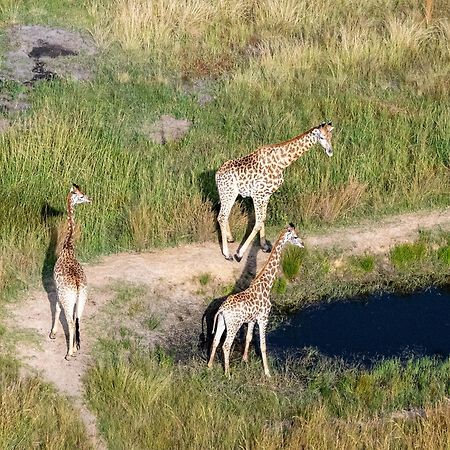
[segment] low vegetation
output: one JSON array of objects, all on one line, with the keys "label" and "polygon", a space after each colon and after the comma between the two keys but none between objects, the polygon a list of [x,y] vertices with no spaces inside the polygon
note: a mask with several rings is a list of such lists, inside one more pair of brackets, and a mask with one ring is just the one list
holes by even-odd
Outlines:
[{"label": "low vegetation", "polygon": [[55,392],[54,388],[35,377],[19,376],[19,363],[9,358],[0,356],[0,405],[1,409],[0,422],[0,447],[4,450],[41,448],[52,449],[92,449],[82,423],[73,405]]},{"label": "low vegetation", "polygon": [[295,281],[290,283],[283,277],[277,280],[272,291],[274,296],[274,310],[281,312],[296,310],[305,305],[322,300],[344,299],[379,292],[393,292],[397,291],[410,292],[435,284],[448,284],[449,280],[448,245],[449,233],[438,231],[434,233],[423,233],[416,242],[400,244],[393,247],[388,255],[381,254],[377,255],[346,256],[336,250],[314,251],[305,252]]},{"label": "low vegetation", "polygon": [[449,406],[445,397],[450,394],[448,382],[450,371],[449,363],[431,359],[411,360],[404,364],[396,360],[381,362],[370,370],[356,367],[347,367],[338,361],[319,358],[312,353],[307,353],[299,360],[277,365],[272,381],[263,378],[260,361],[252,354],[250,365],[235,363],[230,378],[225,377],[219,363],[209,372],[204,361],[194,358],[187,364],[174,363],[165,353],[148,354],[136,348],[121,349],[120,344],[114,347],[114,352],[104,354],[90,371],[87,378],[87,394],[91,406],[98,415],[102,432],[112,447],[163,448],[262,448],[266,449],[295,448],[378,448],[407,447],[413,443],[421,448],[444,448],[448,442],[447,427]]}]

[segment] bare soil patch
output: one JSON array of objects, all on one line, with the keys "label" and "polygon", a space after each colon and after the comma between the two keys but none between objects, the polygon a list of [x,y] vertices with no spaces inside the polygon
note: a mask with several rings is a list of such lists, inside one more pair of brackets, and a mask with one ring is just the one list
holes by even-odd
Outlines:
[{"label": "bare soil patch", "polygon": [[[183,246],[146,253],[122,253],[103,257],[98,264],[84,264],[89,284],[90,296],[82,322],[81,349],[77,357],[68,362],[64,360],[67,345],[62,328],[54,341],[48,338],[56,294],[48,279],[45,286],[31,291],[23,301],[11,306],[9,326],[22,330],[34,331],[39,337],[40,345],[18,344],[18,355],[29,369],[38,373],[46,380],[51,382],[62,392],[74,398],[82,413],[92,438],[98,448],[103,445],[95,430],[95,419],[89,412],[83,402],[83,389],[82,378],[90,364],[93,347],[99,337],[112,336],[124,326],[135,331],[146,345],[151,346],[191,342],[193,346],[197,345],[201,330],[202,316],[207,306],[205,299],[217,297],[219,286],[227,285],[243,288],[268,257],[255,245],[241,263],[225,261],[216,242]],[[332,231],[319,235],[303,236],[307,247],[324,248],[340,248],[349,253],[386,252],[393,244],[415,240],[422,229],[437,229],[450,230],[450,208],[439,211],[400,215],[380,221]],[[129,303],[137,299],[129,299],[120,304],[117,299],[117,291],[128,286],[141,286],[141,298],[138,303]],[[209,281],[203,286],[200,277],[206,274]],[[145,322],[153,318],[154,326],[146,326]],[[65,323],[61,313],[63,328]]]},{"label": "bare soil patch", "polygon": [[70,78],[78,81],[89,80],[93,75],[87,58],[95,55],[97,50],[94,44],[89,38],[78,33],[56,28],[37,25],[19,25],[8,28],[6,32],[7,45],[10,50],[5,55],[5,60],[0,71],[0,79],[29,84],[40,79],[51,79],[55,77]]},{"label": "bare soil patch", "polygon": [[163,115],[156,122],[152,123],[145,122],[141,129],[142,133],[149,139],[154,142],[160,144],[164,144],[169,141],[173,141],[181,139],[189,130],[192,124],[189,120],[181,119],[176,119],[175,117],[168,115]]}]

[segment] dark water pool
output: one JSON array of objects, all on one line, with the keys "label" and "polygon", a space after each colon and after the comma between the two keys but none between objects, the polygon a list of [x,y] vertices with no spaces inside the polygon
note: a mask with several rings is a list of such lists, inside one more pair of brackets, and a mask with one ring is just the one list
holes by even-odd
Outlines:
[{"label": "dark water pool", "polygon": [[274,355],[284,353],[300,353],[306,348],[315,348],[325,356],[341,358],[350,362],[370,363],[379,359],[392,357],[429,356],[446,357],[450,356],[450,287],[433,288],[407,295],[393,294],[376,295],[361,299],[353,299],[349,301],[338,301],[306,307],[293,315],[268,335],[268,349]]}]

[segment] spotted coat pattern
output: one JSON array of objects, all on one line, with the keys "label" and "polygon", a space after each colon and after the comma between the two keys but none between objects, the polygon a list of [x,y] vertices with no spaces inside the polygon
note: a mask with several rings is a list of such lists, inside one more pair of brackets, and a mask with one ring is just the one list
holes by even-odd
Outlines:
[{"label": "spotted coat pattern", "polygon": [[218,310],[214,319],[215,333],[208,365],[210,368],[223,333],[226,328],[226,337],[223,346],[225,373],[229,373],[229,355],[232,343],[238,330],[244,323],[248,324],[243,360],[247,362],[249,345],[251,340],[255,323],[259,325],[260,345],[265,375],[270,376],[266,355],[266,348],[265,333],[271,308],[270,292],[279,267],[282,249],[287,242],[303,248],[303,243],[297,235],[293,226],[287,226],[281,233],[274,245],[267,262],[256,277],[245,291],[229,296]]},{"label": "spotted coat pattern", "polygon": [[270,252],[270,246],[266,243],[264,223],[266,218],[267,206],[271,195],[280,187],[284,180],[284,170],[302,155],[317,142],[323,147],[328,155],[332,154],[331,140],[333,127],[330,122],[311,129],[306,132],[283,143],[261,147],[252,153],[239,159],[226,161],[216,173],[216,182],[219,194],[221,207],[218,217],[222,238],[222,251],[226,259],[231,260],[227,243],[233,241],[228,219],[233,205],[238,195],[245,197],[252,197],[255,210],[255,224],[252,232],[234,257],[239,261],[258,232],[260,233],[260,241],[263,251]]},{"label": "spotted coat pattern", "polygon": [[80,322],[87,298],[87,282],[85,274],[81,265],[76,258],[74,246],[74,233],[75,229],[74,212],[75,204],[90,202],[89,198],[81,192],[77,185],[74,184],[67,197],[68,228],[62,248],[55,265],[54,270],[54,279],[58,298],[50,338],[55,339],[61,309],[63,309],[68,326],[69,332],[68,350],[66,356],[67,360],[80,348]]}]

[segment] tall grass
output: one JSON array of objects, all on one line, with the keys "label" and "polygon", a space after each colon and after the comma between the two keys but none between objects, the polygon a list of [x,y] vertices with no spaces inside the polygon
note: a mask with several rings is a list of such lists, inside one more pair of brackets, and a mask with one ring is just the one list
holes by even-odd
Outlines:
[{"label": "tall grass", "polygon": [[19,376],[19,368],[17,362],[2,356],[0,360],[0,406],[2,412],[0,416],[0,447],[4,450],[45,448],[50,450],[65,449],[92,449],[86,434],[83,425],[71,403],[57,394],[53,388],[34,377],[27,378]]},{"label": "tall grass", "polygon": [[[149,448],[274,448],[360,448],[361,442],[368,448],[390,448],[393,444],[401,447],[417,440],[429,448],[426,439],[440,447],[448,441],[445,430],[449,420],[441,421],[448,409],[445,399],[448,389],[449,363],[426,359],[408,362],[404,367],[396,360],[385,361],[371,370],[347,368],[339,363],[318,359],[311,355],[296,363],[289,362],[277,368],[273,382],[262,379],[259,361],[252,361],[249,367],[236,367],[230,379],[224,377],[220,367],[208,372],[203,361],[191,360],[188,365],[174,363],[163,354],[145,354],[133,349],[126,362],[119,356],[108,357],[90,370],[87,379],[87,393],[91,406],[99,414],[100,426],[110,445],[120,447]],[[425,412],[411,418],[400,411],[425,408]]]}]

